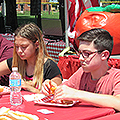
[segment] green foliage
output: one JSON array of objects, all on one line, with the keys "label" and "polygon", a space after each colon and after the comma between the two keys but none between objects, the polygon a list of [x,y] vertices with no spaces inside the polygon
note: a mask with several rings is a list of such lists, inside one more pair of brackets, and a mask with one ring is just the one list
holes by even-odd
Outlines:
[{"label": "green foliage", "polygon": [[[30,15],[30,11],[26,11],[23,13],[17,13],[17,17],[18,25],[24,24],[25,23],[32,22],[37,23],[37,17],[39,16]],[[50,11],[50,13],[49,15],[49,11],[41,11],[41,18],[48,18],[55,19],[59,19],[59,11],[55,10],[57,11]]]},{"label": "green foliage", "polygon": [[88,10],[88,12],[104,12],[102,11],[109,12],[115,12],[113,13],[118,12],[120,12],[120,5],[116,4],[113,4],[109,5],[105,7],[92,7],[85,10]]},{"label": "green foliage", "polygon": [[48,18],[55,19],[59,19],[59,11],[50,11],[50,13],[47,11],[42,11],[41,14],[41,18]]}]

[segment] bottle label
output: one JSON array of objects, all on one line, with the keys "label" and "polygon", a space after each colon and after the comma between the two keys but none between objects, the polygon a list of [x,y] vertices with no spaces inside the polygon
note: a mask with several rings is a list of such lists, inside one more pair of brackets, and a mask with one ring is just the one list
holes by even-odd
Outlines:
[{"label": "bottle label", "polygon": [[14,80],[10,79],[10,86],[21,86],[21,79],[18,79]]}]

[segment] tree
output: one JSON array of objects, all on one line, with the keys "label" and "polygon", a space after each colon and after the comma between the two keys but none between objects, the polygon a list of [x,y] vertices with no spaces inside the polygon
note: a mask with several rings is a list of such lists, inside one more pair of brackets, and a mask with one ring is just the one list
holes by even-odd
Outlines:
[{"label": "tree", "polygon": [[17,18],[16,5],[16,0],[5,0],[6,2],[6,26],[11,26],[12,32],[14,32],[18,26],[17,22]]}]

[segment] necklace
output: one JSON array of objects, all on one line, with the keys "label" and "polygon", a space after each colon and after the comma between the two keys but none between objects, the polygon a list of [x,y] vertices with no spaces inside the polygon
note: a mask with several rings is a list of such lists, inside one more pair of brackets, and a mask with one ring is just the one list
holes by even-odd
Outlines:
[{"label": "necklace", "polygon": [[102,76],[101,77],[97,79],[93,79],[91,75],[91,80],[95,81],[99,80]]}]

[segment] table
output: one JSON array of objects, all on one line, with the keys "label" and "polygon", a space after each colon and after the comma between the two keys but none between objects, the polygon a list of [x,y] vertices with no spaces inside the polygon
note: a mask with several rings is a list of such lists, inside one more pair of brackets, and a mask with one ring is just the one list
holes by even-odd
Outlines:
[{"label": "table", "polygon": [[[12,110],[20,111],[23,112],[32,114],[37,115],[40,119],[41,120],[79,120],[77,119],[82,120],[94,119],[108,115],[114,114],[115,113],[114,109],[108,108],[101,108],[93,106],[89,104],[83,103],[79,103],[71,107],[60,107],[46,106],[38,105],[33,102],[34,101],[27,102],[27,101],[23,99],[23,101],[22,105],[16,106],[12,106],[9,101],[9,95],[4,95],[0,96],[0,108],[4,106],[10,108]],[[54,113],[52,114],[46,115],[38,112],[36,111],[40,109],[46,109],[54,111]],[[31,92],[23,91],[22,90],[22,95],[31,94],[32,94]]]},{"label": "table", "polygon": [[118,113],[107,116],[101,117],[96,119],[99,120],[119,120],[120,118],[120,113],[118,111]]},{"label": "table", "polygon": [[[58,63],[59,59],[59,53],[61,53],[66,47],[66,43],[62,40],[57,39],[59,40],[52,40],[47,38],[43,38],[44,42],[46,43],[46,47],[49,55]],[[6,33],[5,34],[1,34],[2,36],[6,38],[6,39],[12,41],[10,42],[14,42],[14,34]],[[71,48],[72,47],[73,47],[71,43],[69,44]]]},{"label": "table", "polygon": [[43,38],[45,43],[46,43],[46,47],[49,55],[57,62],[59,61],[59,53],[61,53],[66,47],[66,45],[64,41],[62,40],[52,40],[45,38]]}]

